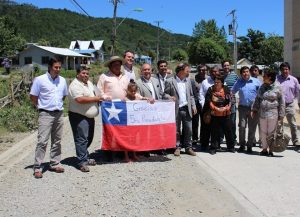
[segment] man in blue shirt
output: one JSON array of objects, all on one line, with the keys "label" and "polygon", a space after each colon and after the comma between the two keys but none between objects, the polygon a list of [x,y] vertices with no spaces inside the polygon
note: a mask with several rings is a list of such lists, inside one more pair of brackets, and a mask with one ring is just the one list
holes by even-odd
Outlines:
[{"label": "man in blue shirt", "polygon": [[42,169],[41,165],[45,156],[48,141],[51,135],[50,164],[49,170],[59,173],[64,172],[64,168],[60,165],[61,155],[61,142],[63,131],[63,100],[68,93],[66,80],[59,75],[61,68],[61,61],[56,58],[50,58],[48,65],[48,72],[35,78],[30,92],[30,97],[33,104],[38,110],[39,115],[38,124],[38,141],[35,152],[34,171],[34,178],[42,178]]},{"label": "man in blue shirt", "polygon": [[[250,72],[248,66],[243,66],[241,69],[241,78],[237,80],[232,89],[232,94],[239,93],[239,102],[238,106],[239,118],[239,143],[240,147],[237,152],[241,152],[245,151],[245,146],[247,145],[247,153],[252,153],[252,147],[255,136],[255,133],[258,122],[258,116],[253,118],[251,116],[251,107],[255,99],[258,90],[262,82],[256,78],[250,76]],[[246,127],[248,124],[248,142],[246,143],[245,136],[246,138]]]}]

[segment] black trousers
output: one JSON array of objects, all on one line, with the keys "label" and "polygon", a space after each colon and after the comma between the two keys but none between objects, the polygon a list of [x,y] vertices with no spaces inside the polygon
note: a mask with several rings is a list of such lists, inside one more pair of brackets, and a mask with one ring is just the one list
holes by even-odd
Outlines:
[{"label": "black trousers", "polygon": [[220,128],[221,128],[225,135],[226,143],[228,149],[234,148],[234,143],[232,131],[232,122],[230,118],[230,115],[221,117],[217,116],[212,116],[211,123],[211,149],[217,149],[219,145],[220,135]]}]

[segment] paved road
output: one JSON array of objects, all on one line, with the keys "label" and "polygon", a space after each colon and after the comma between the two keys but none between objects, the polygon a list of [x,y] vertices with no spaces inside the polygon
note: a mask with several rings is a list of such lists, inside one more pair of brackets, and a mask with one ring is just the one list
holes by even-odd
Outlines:
[{"label": "paved road", "polygon": [[[296,153],[291,146],[287,151],[272,157],[263,157],[258,155],[260,148],[254,148],[255,154],[252,155],[222,152],[212,156],[206,153],[198,153],[197,157],[189,157],[183,156],[179,158],[169,157],[170,162],[154,162],[143,164],[134,164],[133,168],[122,165],[102,166],[94,168],[90,174],[85,176],[71,166],[71,162],[66,161],[67,173],[61,176],[53,173],[46,173],[42,181],[33,179],[31,167],[34,147],[36,142],[36,132],[0,156],[0,191],[1,195],[0,216],[5,216],[6,212],[13,216],[24,216],[24,210],[28,210],[27,204],[34,207],[26,215],[37,216],[41,209],[39,205],[35,208],[33,204],[44,199],[43,194],[38,188],[49,186],[49,190],[63,191],[65,185],[69,191],[74,193],[77,187],[81,190],[77,193],[83,197],[88,195],[84,193],[90,184],[96,188],[92,190],[93,195],[102,190],[97,190],[97,179],[110,183],[102,176],[98,178],[96,171],[103,174],[107,173],[112,169],[119,172],[123,170],[133,174],[135,168],[141,173],[152,164],[162,168],[162,164],[177,168],[182,164],[188,164],[193,169],[197,169],[201,174],[203,181],[197,176],[193,177],[193,183],[198,183],[202,186],[189,186],[188,191],[196,190],[195,194],[202,189],[201,198],[205,192],[210,201],[204,203],[205,199],[197,199],[194,205],[193,210],[202,205],[209,206],[211,211],[200,215],[202,211],[195,212],[183,210],[182,214],[186,216],[219,216],[224,205],[225,216],[261,216],[284,217],[299,216],[300,204],[300,173],[299,169],[300,161],[300,154]],[[69,202],[67,206],[71,210],[65,209],[60,211],[54,208],[48,213],[43,213],[51,216],[64,215],[68,217],[68,213],[73,213],[85,209],[86,204],[101,206],[97,204],[92,204],[86,197],[84,205],[78,205],[79,196],[70,195],[66,192],[60,195],[52,195],[45,191],[45,197],[50,196],[47,200],[56,205],[65,200]],[[70,160],[75,152],[69,125],[67,121],[65,132],[64,143],[64,157]],[[170,200],[160,199],[161,204],[172,204],[172,200],[176,200],[177,195]],[[94,148],[100,143],[101,133],[96,133]],[[172,179],[172,192],[180,184]],[[169,210],[166,215],[179,216]],[[99,207],[107,211],[106,216],[111,216],[105,207]],[[108,194],[105,192],[98,197],[103,197]],[[82,211],[79,216],[83,216],[87,213]],[[181,192],[178,197],[182,197],[185,192]],[[86,212],[91,215],[98,212]],[[156,208],[147,207],[150,211]],[[115,178],[120,179],[116,173]],[[91,180],[96,181],[92,185]],[[89,184],[83,186],[83,182]],[[168,189],[168,186],[160,190]],[[146,207],[148,203],[142,203]],[[33,201],[27,202],[28,198]],[[221,187],[211,187],[220,185]],[[106,186],[106,191],[110,189]],[[67,200],[67,196],[72,198]],[[176,176],[180,177],[179,172]],[[210,185],[206,186],[205,182]],[[37,199],[34,195],[38,195]]]}]

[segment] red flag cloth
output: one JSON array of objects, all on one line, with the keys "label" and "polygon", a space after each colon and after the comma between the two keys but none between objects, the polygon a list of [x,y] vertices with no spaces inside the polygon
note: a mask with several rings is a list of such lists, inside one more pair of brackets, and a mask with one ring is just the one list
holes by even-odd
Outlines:
[{"label": "red flag cloth", "polygon": [[117,101],[119,102],[103,102],[101,106],[103,126],[102,146],[102,150],[122,151],[126,150],[131,151],[143,151],[163,149],[176,147],[176,134],[175,111],[175,103],[168,101],[158,101],[153,104],[151,104],[145,101],[129,101],[123,102]]}]

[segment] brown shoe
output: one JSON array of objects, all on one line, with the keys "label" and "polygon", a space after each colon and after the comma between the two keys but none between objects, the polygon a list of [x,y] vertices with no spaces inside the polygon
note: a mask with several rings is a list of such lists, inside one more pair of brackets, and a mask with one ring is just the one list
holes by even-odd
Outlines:
[{"label": "brown shoe", "polygon": [[36,179],[42,178],[43,176],[42,172],[37,170],[38,171],[33,172],[35,173],[33,174]]},{"label": "brown shoe", "polygon": [[196,156],[196,153],[191,149],[193,148],[189,148],[186,152],[187,154],[192,156]]},{"label": "brown shoe", "polygon": [[174,153],[174,156],[180,156],[180,149],[178,148],[177,147]]},{"label": "brown shoe", "polygon": [[83,165],[81,166],[80,167],[80,171],[83,172],[90,172],[89,167],[87,165]]},{"label": "brown shoe", "polygon": [[58,173],[64,173],[64,168],[61,166],[50,166],[49,171],[55,172]]}]

